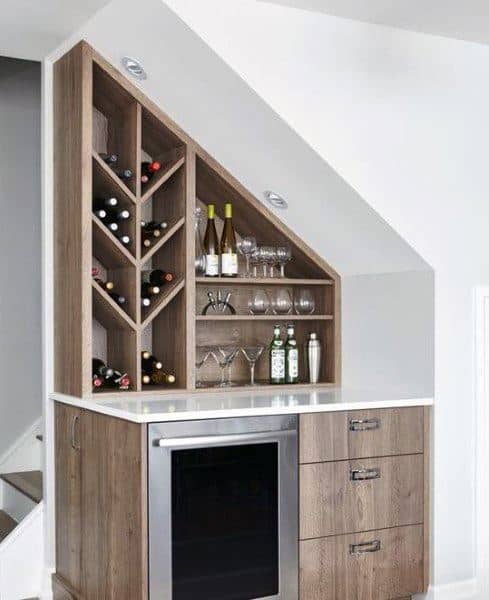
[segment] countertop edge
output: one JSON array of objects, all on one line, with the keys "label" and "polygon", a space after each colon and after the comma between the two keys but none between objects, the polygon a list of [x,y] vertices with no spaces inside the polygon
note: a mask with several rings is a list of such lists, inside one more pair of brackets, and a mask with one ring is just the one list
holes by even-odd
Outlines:
[{"label": "countertop edge", "polygon": [[77,407],[140,424],[148,423],[238,417],[325,412],[337,412],[344,411],[429,406],[434,406],[434,398],[428,397],[384,400],[374,401],[368,400],[364,402],[349,402],[321,403],[310,405],[273,406],[221,409],[198,410],[167,412],[152,412],[140,414],[88,400],[57,393],[53,393],[49,395],[50,400]]}]

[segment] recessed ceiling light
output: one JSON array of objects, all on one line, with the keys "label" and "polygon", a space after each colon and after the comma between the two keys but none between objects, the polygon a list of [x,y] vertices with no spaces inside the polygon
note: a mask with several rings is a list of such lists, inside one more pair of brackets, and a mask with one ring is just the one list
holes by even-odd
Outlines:
[{"label": "recessed ceiling light", "polygon": [[278,194],[272,191],[266,191],[264,194],[267,201],[274,207],[280,209],[288,209],[288,201]]},{"label": "recessed ceiling light", "polygon": [[140,62],[135,59],[128,57],[122,57],[122,63],[126,71],[133,77],[140,80],[144,80],[147,79],[147,75],[143,67]]}]

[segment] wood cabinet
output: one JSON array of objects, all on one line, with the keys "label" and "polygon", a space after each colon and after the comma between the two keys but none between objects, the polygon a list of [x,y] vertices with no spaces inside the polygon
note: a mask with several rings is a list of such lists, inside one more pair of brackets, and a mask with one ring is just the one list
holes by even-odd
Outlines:
[{"label": "wood cabinet", "polygon": [[56,535],[57,573],[70,587],[70,593],[82,599],[116,599],[147,600],[147,475],[146,426],[60,404],[56,404]]},{"label": "wood cabinet", "polygon": [[300,415],[300,596],[301,600],[390,600],[426,591],[429,575],[429,408],[404,408]]}]

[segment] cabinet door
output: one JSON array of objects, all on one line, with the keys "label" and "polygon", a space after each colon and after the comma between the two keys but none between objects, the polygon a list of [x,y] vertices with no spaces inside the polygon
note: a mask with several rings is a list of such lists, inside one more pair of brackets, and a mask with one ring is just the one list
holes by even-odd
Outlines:
[{"label": "cabinet door", "polygon": [[71,585],[76,591],[81,591],[81,456],[79,443],[80,437],[80,423],[81,413],[80,409],[63,404],[57,403],[55,410],[55,458],[56,480],[56,565],[57,573]]}]

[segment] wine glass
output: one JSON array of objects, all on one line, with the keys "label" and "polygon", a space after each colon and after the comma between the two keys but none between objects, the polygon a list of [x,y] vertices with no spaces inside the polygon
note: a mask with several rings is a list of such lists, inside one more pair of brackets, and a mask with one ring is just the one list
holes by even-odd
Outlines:
[{"label": "wine glass", "polygon": [[257,248],[257,243],[255,237],[251,236],[245,236],[238,242],[237,246],[240,253],[245,256],[246,264],[246,272],[245,276],[250,278],[250,258]]},{"label": "wine glass", "polygon": [[[231,366],[240,347],[232,345],[223,345],[213,349],[213,354],[221,369],[221,381],[215,387],[229,387],[233,385],[231,382]],[[228,367],[228,376],[226,380],[225,371]]]},{"label": "wine glass", "polygon": [[248,301],[247,306],[250,314],[257,315],[265,315],[270,307],[270,301],[269,297],[267,293],[264,289],[249,290]]},{"label": "wine glass", "polygon": [[196,382],[195,384],[196,388],[200,388],[205,387],[202,381],[200,381],[199,374],[201,368],[207,360],[211,353],[211,348],[204,346],[202,347],[197,347],[196,350],[195,360],[196,374]]},{"label": "wine glass", "polygon": [[256,363],[262,354],[264,349],[264,345],[252,345],[241,347],[241,350],[250,367],[250,381],[249,385],[254,387],[255,383],[255,367]]},{"label": "wine glass", "polygon": [[258,247],[257,247],[250,256],[250,264],[252,268],[251,276],[257,279],[258,275],[258,274],[257,270],[260,263],[260,255]]},{"label": "wine glass", "polygon": [[309,315],[313,313],[315,309],[315,300],[313,295],[311,291],[307,289],[304,289],[294,293],[294,307],[296,314],[301,315]]},{"label": "wine glass", "polygon": [[291,260],[292,256],[291,246],[280,246],[276,248],[276,256],[277,262],[280,268],[280,277],[285,278],[285,265]]},{"label": "wine glass", "polygon": [[203,216],[203,212],[201,207],[196,207],[195,212],[195,270],[197,276],[201,276],[205,274],[206,266],[206,256],[203,244],[201,229],[204,217]]},{"label": "wine glass", "polygon": [[[274,264],[276,264],[276,257],[275,248],[272,246],[262,246],[260,249],[260,257],[263,264],[263,273],[264,277],[273,277]],[[267,270],[270,269],[270,271]]]},{"label": "wine glass", "polygon": [[272,309],[275,315],[285,315],[290,313],[292,309],[293,304],[291,294],[288,289],[278,289],[275,293],[272,299]]}]

